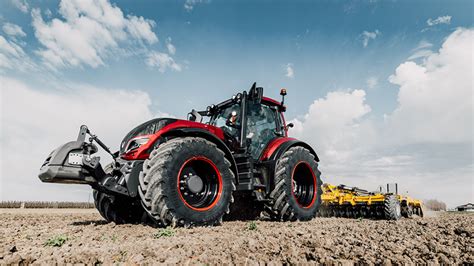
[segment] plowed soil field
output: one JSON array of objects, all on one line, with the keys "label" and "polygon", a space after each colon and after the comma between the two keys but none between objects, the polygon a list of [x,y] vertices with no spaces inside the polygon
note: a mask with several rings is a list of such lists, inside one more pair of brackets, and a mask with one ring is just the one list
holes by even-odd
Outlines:
[{"label": "plowed soil field", "polygon": [[474,264],[474,215],[465,213],[442,213],[423,218],[404,219],[396,221],[336,218],[316,218],[309,222],[229,221],[218,227],[177,228],[162,229],[144,225],[117,225],[105,222],[95,210],[65,209],[0,209],[0,264],[19,263],[65,263],[110,264],[117,263],[140,264],[144,263],[197,264],[254,264],[272,262],[277,264],[286,263],[304,263],[308,262],[331,263],[335,262],[380,264],[385,263],[414,263],[433,262],[450,264],[455,263]]}]

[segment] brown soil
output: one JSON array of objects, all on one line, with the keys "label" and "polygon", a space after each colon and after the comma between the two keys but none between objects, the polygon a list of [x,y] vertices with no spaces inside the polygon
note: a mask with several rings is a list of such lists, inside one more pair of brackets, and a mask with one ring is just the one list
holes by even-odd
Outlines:
[{"label": "brown soil", "polygon": [[[0,209],[0,264],[21,263],[85,263],[90,264],[101,263],[110,264],[119,262],[136,263],[222,264],[220,263],[251,264],[268,262],[285,263],[315,262],[330,263],[336,262],[349,263],[419,263],[426,262],[474,264],[474,214],[445,213],[425,218],[405,219],[396,222],[337,218],[317,218],[309,222],[272,222],[256,221],[256,230],[249,230],[250,222],[226,222],[220,227],[182,228],[165,230],[142,225],[124,225],[106,224],[94,210],[10,210]],[[45,245],[48,239],[59,235],[67,237],[65,243],[59,247]]]}]

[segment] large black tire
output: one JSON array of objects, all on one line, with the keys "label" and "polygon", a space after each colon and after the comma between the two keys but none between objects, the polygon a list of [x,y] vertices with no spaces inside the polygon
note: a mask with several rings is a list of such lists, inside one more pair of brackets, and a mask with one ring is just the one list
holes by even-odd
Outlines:
[{"label": "large black tire", "polygon": [[266,203],[267,211],[272,219],[283,221],[291,221],[298,220],[305,221],[314,218],[321,203],[321,197],[322,191],[321,187],[322,183],[320,177],[321,173],[318,169],[318,164],[309,150],[302,147],[292,147],[281,156],[276,165],[274,180],[274,188],[269,196],[269,202]]},{"label": "large black tire", "polygon": [[385,197],[384,204],[384,218],[388,220],[399,220],[401,217],[401,208],[400,203],[396,196],[397,195],[388,195]]},{"label": "large black tire", "polygon": [[172,139],[158,146],[144,163],[143,170],[139,177],[139,192],[142,203],[145,209],[155,222],[163,226],[221,225],[224,214],[229,213],[229,208],[233,198],[232,194],[235,189],[235,176],[231,169],[231,163],[226,158],[224,152],[211,142],[199,137],[185,137]]}]

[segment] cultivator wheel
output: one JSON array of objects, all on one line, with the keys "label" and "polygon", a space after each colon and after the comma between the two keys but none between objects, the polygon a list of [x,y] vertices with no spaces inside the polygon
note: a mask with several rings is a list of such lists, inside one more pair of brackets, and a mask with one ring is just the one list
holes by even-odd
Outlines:
[{"label": "cultivator wheel", "polygon": [[234,180],[234,174],[231,169],[231,164],[226,158],[224,152],[214,144],[202,138],[194,137],[185,137],[172,139],[158,146],[144,163],[143,170],[139,177],[139,192],[142,203],[148,214],[158,223],[165,226],[217,225],[221,223],[225,213],[229,213],[229,207],[233,200],[232,193],[235,189]]},{"label": "cultivator wheel", "polygon": [[396,195],[387,195],[385,198],[383,209],[383,217],[385,217],[385,219],[392,220],[397,220],[401,218],[401,208],[400,203],[397,198]]},{"label": "cultivator wheel", "polygon": [[314,157],[309,150],[302,147],[293,147],[284,153],[277,163],[274,180],[274,188],[269,197],[270,201],[266,203],[267,212],[272,219],[284,221],[303,220],[309,220],[315,217],[321,201],[321,196],[322,192],[321,187],[320,171],[318,169],[318,165]]}]

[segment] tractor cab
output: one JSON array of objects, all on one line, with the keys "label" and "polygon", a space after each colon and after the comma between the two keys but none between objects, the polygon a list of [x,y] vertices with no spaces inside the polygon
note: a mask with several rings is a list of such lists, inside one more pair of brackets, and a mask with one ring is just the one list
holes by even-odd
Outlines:
[{"label": "tractor cab", "polygon": [[[249,92],[238,93],[231,98],[217,105],[212,105],[208,107],[206,111],[197,112],[193,110],[190,114],[190,120],[195,121],[199,118],[202,120],[202,116],[208,116],[209,120],[207,124],[220,128],[224,133],[227,144],[233,149],[234,153],[248,153],[254,160],[258,159],[267,145],[276,138],[287,136],[285,121],[282,113],[286,110],[283,103],[263,96],[263,88],[259,87],[254,83]],[[280,94],[284,97],[287,91],[283,88]]]}]

